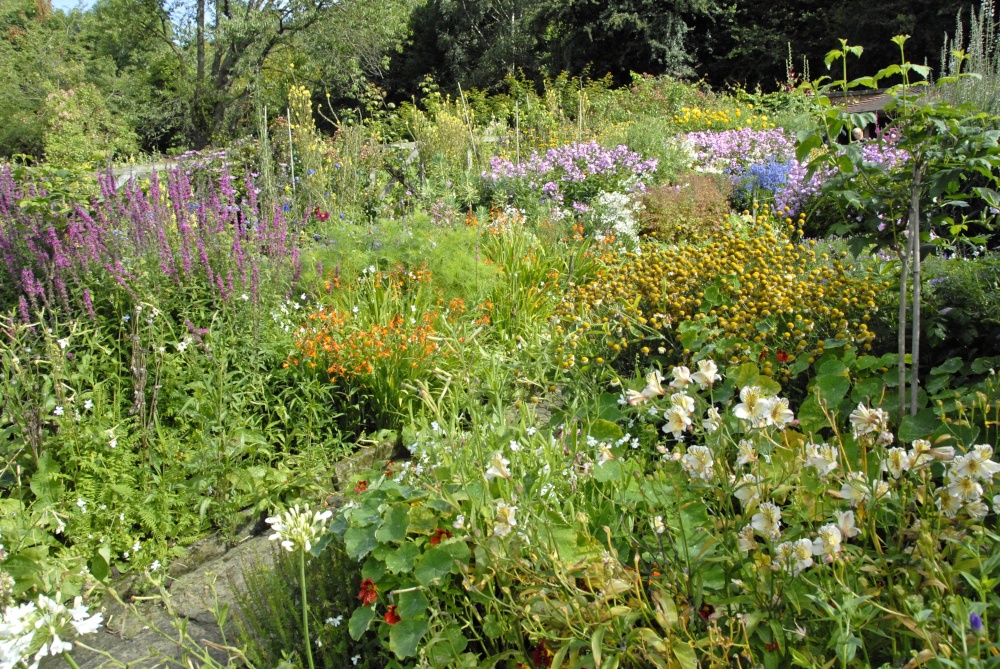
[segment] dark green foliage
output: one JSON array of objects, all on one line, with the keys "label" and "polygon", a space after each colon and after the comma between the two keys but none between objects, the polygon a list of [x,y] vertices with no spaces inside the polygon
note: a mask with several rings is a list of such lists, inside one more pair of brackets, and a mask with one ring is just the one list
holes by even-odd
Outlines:
[{"label": "dark green foliage", "polygon": [[932,348],[930,366],[953,356],[959,356],[968,361],[978,357],[991,357],[1000,355],[1000,343],[996,335],[1000,322],[1000,257],[990,254],[972,259],[957,258],[948,260],[936,256],[928,260],[926,266],[927,288],[925,294],[926,304],[925,311],[927,339]]},{"label": "dark green foliage", "polygon": [[[388,664],[390,657],[375,637],[369,635],[356,642],[348,634],[348,621],[359,604],[357,597],[362,579],[358,562],[348,557],[341,542],[334,539],[320,557],[311,557],[306,567],[310,604],[310,632],[314,642],[313,655],[317,668],[336,669],[351,667],[381,669]],[[274,568],[256,565],[245,573],[246,590],[237,597],[240,611],[241,641],[246,644],[247,657],[258,667],[280,667],[283,659],[295,657],[299,667],[303,664],[304,653],[301,620],[298,555],[276,549]],[[360,656],[356,664],[352,664],[351,658]]]}]

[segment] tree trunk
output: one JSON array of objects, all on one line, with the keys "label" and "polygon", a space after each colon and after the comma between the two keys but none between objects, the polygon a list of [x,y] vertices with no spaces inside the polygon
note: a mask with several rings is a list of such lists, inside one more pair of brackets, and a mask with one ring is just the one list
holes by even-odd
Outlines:
[{"label": "tree trunk", "polygon": [[909,239],[898,251],[901,265],[900,273],[897,347],[898,357],[898,398],[899,420],[902,421],[906,412],[906,335],[907,313],[907,290],[910,246]]},{"label": "tree trunk", "polygon": [[909,230],[911,250],[912,280],[913,280],[912,297],[913,302],[911,346],[912,352],[911,362],[910,397],[910,415],[915,416],[917,412],[917,405],[919,389],[919,366],[920,344],[921,310],[921,250],[920,227],[920,193],[923,168],[923,164],[917,163],[914,168],[911,192]]},{"label": "tree trunk", "polygon": [[197,59],[197,81],[199,89],[203,85],[205,73],[205,4],[206,0],[197,0],[196,21],[196,37]]}]

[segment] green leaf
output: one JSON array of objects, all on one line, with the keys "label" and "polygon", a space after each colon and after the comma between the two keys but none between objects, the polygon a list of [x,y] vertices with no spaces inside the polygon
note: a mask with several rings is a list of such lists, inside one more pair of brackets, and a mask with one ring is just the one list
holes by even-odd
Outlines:
[{"label": "green leaf", "polygon": [[455,666],[455,662],[468,646],[468,642],[458,625],[450,625],[435,637],[428,647],[428,651],[432,666],[442,667],[447,666]]},{"label": "green leaf", "polygon": [[829,374],[823,374],[816,377],[814,381],[814,390],[819,393],[820,401],[825,402],[830,410],[835,410],[843,400],[847,393],[850,387],[850,380],[845,376]]},{"label": "green leaf", "polygon": [[389,542],[401,542],[405,539],[410,520],[409,515],[410,505],[406,503],[397,503],[390,508],[381,526],[375,534],[375,538],[384,543]]},{"label": "green leaf", "polygon": [[58,463],[52,457],[49,453],[44,453],[38,460],[38,469],[31,478],[30,488],[36,497],[38,502],[45,504],[51,504],[57,502],[62,492],[62,488]]},{"label": "green leaf", "polygon": [[914,440],[929,437],[940,425],[940,419],[936,415],[932,409],[923,409],[914,416],[905,416],[900,425],[897,434],[899,439],[904,442],[910,442]]},{"label": "green leaf", "polygon": [[420,554],[420,548],[415,544],[411,542],[406,542],[386,557],[385,562],[386,567],[392,574],[397,574],[410,572],[414,567],[415,560]]},{"label": "green leaf", "polygon": [[359,607],[353,613],[349,621],[348,629],[351,637],[356,641],[360,639],[368,629],[369,626],[375,615],[374,607]]},{"label": "green leaf", "polygon": [[448,574],[451,570],[456,560],[442,546],[430,548],[417,559],[414,570],[414,576],[421,585],[427,586]]},{"label": "green leaf", "polygon": [[726,375],[728,378],[733,380],[737,388],[741,388],[753,384],[753,382],[759,375],[759,369],[756,364],[748,362],[734,368],[730,368]]},{"label": "green leaf", "polygon": [[344,538],[346,551],[349,557],[356,559],[363,557],[373,550],[378,544],[374,527],[370,526],[368,527],[351,527],[345,533]]},{"label": "green leaf", "polygon": [[424,620],[403,620],[392,626],[389,635],[389,646],[399,659],[403,659],[415,656],[420,642],[425,634],[430,630],[430,624]]},{"label": "green leaf", "polygon": [[800,425],[800,429],[806,433],[814,433],[828,426],[828,421],[819,404],[815,396],[811,394],[800,406],[797,415]]},{"label": "green leaf", "polygon": [[942,364],[929,370],[931,375],[946,374],[953,374],[958,372],[964,367],[964,359],[955,357],[947,360]]},{"label": "green leaf", "polygon": [[410,590],[400,594],[398,599],[397,610],[398,615],[404,620],[422,617],[425,613],[429,605],[427,598],[422,590]]},{"label": "green leaf", "polygon": [[595,480],[602,483],[621,479],[622,473],[622,468],[620,463],[616,460],[610,460],[605,462],[597,464],[593,470],[593,476]]},{"label": "green leaf", "polygon": [[698,662],[694,649],[690,647],[687,643],[682,640],[678,639],[673,642],[672,647],[673,653],[675,658],[683,669],[698,669]]},{"label": "green leaf", "polygon": [[598,419],[591,424],[588,434],[599,442],[613,442],[619,439],[623,436],[623,430],[616,424],[606,420]]}]

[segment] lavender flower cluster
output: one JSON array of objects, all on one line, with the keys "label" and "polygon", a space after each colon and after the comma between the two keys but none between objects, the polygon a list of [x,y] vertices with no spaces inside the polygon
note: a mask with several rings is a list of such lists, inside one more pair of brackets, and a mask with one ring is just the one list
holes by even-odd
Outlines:
[{"label": "lavender flower cluster", "polygon": [[657,171],[658,160],[648,159],[624,145],[609,149],[594,142],[584,143],[576,142],[550,149],[543,155],[533,152],[527,161],[517,163],[495,156],[491,161],[491,169],[481,175],[488,188],[494,190],[494,200],[532,198],[570,205],[577,209],[588,206],[599,192],[641,192],[645,190],[647,179]]},{"label": "lavender flower cluster", "polygon": [[765,163],[769,161],[787,162],[795,156],[795,141],[783,130],[778,128],[763,130],[748,128],[740,128],[731,130],[691,132],[683,136],[682,141],[691,152],[693,168],[700,171],[740,175],[752,165]]},{"label": "lavender flower cluster", "polygon": [[188,296],[200,295],[221,303],[237,298],[258,301],[265,281],[294,282],[300,270],[298,252],[282,207],[271,209],[261,206],[251,177],[245,180],[245,196],[239,196],[230,174],[223,172],[217,180],[207,180],[198,188],[192,187],[191,172],[178,169],[168,172],[165,185],[155,173],[145,191],[134,180],[119,190],[110,176],[100,178],[101,198],[89,204],[77,203],[65,219],[54,222],[38,215],[25,213],[17,204],[26,194],[44,197],[44,190],[18,184],[6,167],[0,170],[0,278],[2,307],[14,306],[7,301],[12,299],[22,319],[29,322],[32,313],[58,307],[71,314],[95,316],[94,295],[109,285],[123,290],[133,299],[178,289]]}]

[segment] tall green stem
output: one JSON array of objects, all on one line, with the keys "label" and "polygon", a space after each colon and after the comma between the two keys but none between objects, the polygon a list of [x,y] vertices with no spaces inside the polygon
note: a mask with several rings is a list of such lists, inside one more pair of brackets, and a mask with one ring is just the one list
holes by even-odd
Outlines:
[{"label": "tall green stem", "polygon": [[309,633],[308,620],[308,610],[305,569],[305,551],[303,548],[300,552],[300,586],[302,602],[302,614],[303,634],[307,660],[310,669],[315,669],[314,663],[311,650],[311,641]]}]

